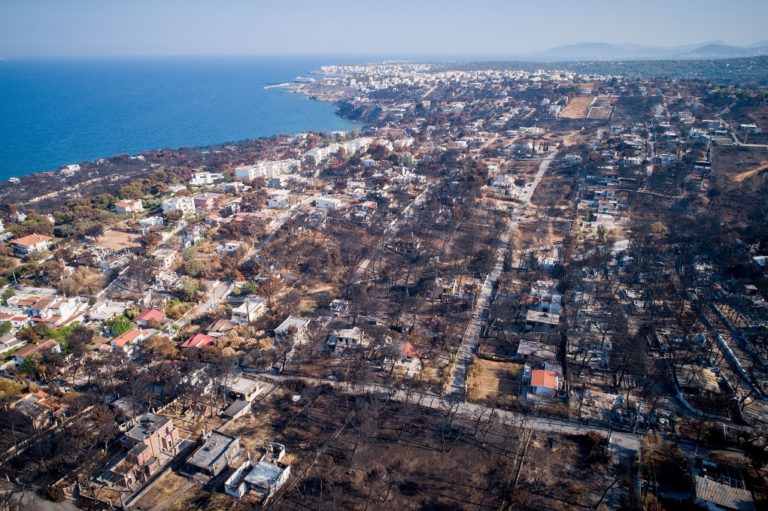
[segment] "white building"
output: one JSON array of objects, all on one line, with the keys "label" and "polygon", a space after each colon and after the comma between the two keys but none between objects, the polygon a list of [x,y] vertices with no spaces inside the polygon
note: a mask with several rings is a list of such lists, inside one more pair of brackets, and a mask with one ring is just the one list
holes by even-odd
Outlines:
[{"label": "white building", "polygon": [[257,165],[250,165],[248,166],[241,166],[234,169],[234,174],[237,179],[241,181],[251,181],[259,177],[264,177],[264,169]]},{"label": "white building", "polygon": [[156,216],[151,216],[146,218],[139,220],[139,225],[141,229],[142,233],[146,233],[150,229],[154,227],[161,227],[164,225],[164,221],[162,217]]},{"label": "white building", "polygon": [[78,164],[70,164],[64,166],[60,169],[60,173],[65,176],[70,176],[80,171],[82,167]]},{"label": "white building", "polygon": [[127,215],[132,213],[139,212],[143,211],[143,205],[141,199],[134,200],[125,200],[117,202],[114,205],[116,213],[120,215]]},{"label": "white building", "polygon": [[263,314],[265,307],[264,302],[258,298],[254,297],[247,297],[242,304],[232,310],[231,321],[238,323],[249,323],[254,321]]},{"label": "white building", "polygon": [[275,340],[279,342],[285,339],[292,330],[294,333],[294,341],[300,344],[304,340],[309,323],[310,325],[310,320],[300,318],[293,316],[288,316],[275,330]]},{"label": "white building", "polygon": [[205,171],[206,172],[196,172],[190,180],[189,183],[190,186],[206,186],[215,184],[215,182],[223,179],[223,175],[219,173],[213,173]]},{"label": "white building", "polygon": [[281,159],[283,160],[261,161],[253,165],[237,167],[233,170],[236,178],[242,181],[250,181],[259,177],[270,178],[274,178],[284,174],[289,174],[301,170],[301,164],[300,160],[292,159]]},{"label": "white building", "polygon": [[342,205],[342,201],[340,199],[329,197],[323,197],[315,200],[315,205],[318,209],[337,210],[341,209]]},{"label": "white building", "polygon": [[11,246],[14,252],[14,254],[20,257],[24,257],[36,252],[41,252],[49,249],[52,245],[52,238],[44,235],[36,234],[31,234],[29,235],[15,239],[11,242]]},{"label": "white building", "polygon": [[559,387],[559,378],[556,372],[548,370],[537,369],[531,372],[531,377],[530,386],[532,394],[540,396],[552,397],[556,395]]},{"label": "white building", "polygon": [[162,202],[161,206],[163,214],[167,215],[169,213],[175,211],[180,211],[183,215],[192,214],[195,212],[195,205],[193,199],[190,197],[176,197],[174,198],[168,199]]},{"label": "white building", "polygon": [[275,493],[288,479],[290,475],[290,467],[283,467],[274,463],[269,463],[262,461],[256,462],[247,460],[225,481],[225,493],[236,498],[240,498],[249,492],[253,492],[264,498],[268,497]]},{"label": "white building", "polygon": [[372,139],[367,137],[361,137],[353,140],[337,143],[332,143],[325,147],[315,148],[306,152],[304,156],[312,161],[316,165],[327,159],[332,155],[337,153],[342,149],[349,155],[366,151],[371,144]]},{"label": "white building", "polygon": [[217,248],[217,253],[231,253],[236,251],[240,249],[242,245],[240,241],[234,240],[230,240],[220,244]]},{"label": "white building", "polygon": [[40,299],[31,307],[30,312],[33,321],[43,323],[50,326],[58,326],[66,323],[73,318],[89,308],[87,303],[78,298],[44,297]]}]

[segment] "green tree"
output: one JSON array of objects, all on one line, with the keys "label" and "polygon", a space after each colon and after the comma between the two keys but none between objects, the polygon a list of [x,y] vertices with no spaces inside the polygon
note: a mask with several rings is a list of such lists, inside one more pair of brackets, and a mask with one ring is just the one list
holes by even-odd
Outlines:
[{"label": "green tree", "polygon": [[0,304],[5,305],[7,304],[7,300],[12,297],[16,294],[14,290],[10,287],[8,287],[0,296]]},{"label": "green tree", "polygon": [[3,321],[1,322],[0,323],[0,335],[4,335],[11,331],[12,325],[10,321]]},{"label": "green tree", "polygon": [[106,325],[110,327],[111,331],[117,336],[121,335],[124,333],[133,329],[133,325],[129,319],[125,316],[121,315],[106,322]]},{"label": "green tree", "polygon": [[201,290],[201,286],[200,282],[196,279],[188,277],[185,277],[182,281],[181,287],[177,292],[178,297],[185,302],[192,302],[196,300],[198,296],[198,294]]},{"label": "green tree", "polygon": [[20,370],[25,373],[29,375],[37,375],[39,370],[37,363],[30,357],[25,357],[21,365],[20,366]]}]

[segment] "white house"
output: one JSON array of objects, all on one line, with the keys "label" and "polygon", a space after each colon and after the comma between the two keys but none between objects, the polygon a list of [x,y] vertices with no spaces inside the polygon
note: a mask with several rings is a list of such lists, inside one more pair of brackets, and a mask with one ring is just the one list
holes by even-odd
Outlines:
[{"label": "white house", "polygon": [[265,308],[264,302],[260,299],[255,297],[247,297],[240,305],[232,310],[231,321],[238,323],[249,323],[255,321],[264,312]]},{"label": "white house", "polygon": [[283,341],[291,331],[295,331],[294,341],[300,343],[304,340],[309,323],[310,325],[310,320],[300,318],[293,316],[289,316],[274,330],[275,334],[275,340],[278,342]]},{"label": "white house", "polygon": [[60,173],[65,176],[70,176],[80,171],[82,167],[78,164],[70,164],[64,166],[60,169]]},{"label": "white house", "polygon": [[28,356],[45,351],[49,351],[55,353],[61,353],[61,348],[59,343],[54,340],[47,340],[38,344],[28,345],[22,348],[14,354],[14,360],[17,366],[21,365]]},{"label": "white house", "polygon": [[342,201],[340,199],[328,197],[322,197],[315,200],[315,207],[320,209],[335,210],[341,209],[342,205]]},{"label": "white house", "polygon": [[155,227],[161,227],[164,225],[164,221],[162,217],[158,216],[151,216],[146,218],[139,220],[139,225],[143,234],[147,232],[152,228]]},{"label": "white house", "polygon": [[215,182],[223,179],[223,175],[219,173],[212,173],[207,171],[205,172],[195,172],[189,183],[190,186],[206,186],[215,184]]},{"label": "white house", "polygon": [[77,298],[44,297],[39,300],[32,306],[30,310],[33,321],[41,322],[53,326],[58,326],[67,322],[88,308],[88,304]]},{"label": "white house", "polygon": [[231,253],[236,251],[240,249],[242,245],[240,241],[234,240],[230,240],[220,244],[217,248],[217,253]]},{"label": "white house", "polygon": [[552,397],[557,394],[559,383],[559,378],[557,372],[541,369],[531,371],[531,380],[530,385],[531,391],[534,395]]},{"label": "white house", "polygon": [[11,246],[16,256],[24,257],[36,252],[47,250],[52,246],[52,238],[44,235],[36,234],[32,234],[16,239],[11,242]]},{"label": "white house", "polygon": [[251,181],[259,177],[264,177],[264,169],[257,165],[249,165],[247,166],[242,166],[234,168],[234,174],[237,179],[243,181]]},{"label": "white house", "polygon": [[180,211],[183,215],[192,214],[195,212],[195,205],[193,199],[190,197],[176,197],[174,198],[168,199],[162,202],[161,206],[163,214],[167,215],[169,213],[175,211]]},{"label": "white house", "polygon": [[143,211],[143,205],[141,199],[134,200],[125,200],[117,202],[114,205],[116,213],[120,215],[127,215],[132,213],[139,212]]}]

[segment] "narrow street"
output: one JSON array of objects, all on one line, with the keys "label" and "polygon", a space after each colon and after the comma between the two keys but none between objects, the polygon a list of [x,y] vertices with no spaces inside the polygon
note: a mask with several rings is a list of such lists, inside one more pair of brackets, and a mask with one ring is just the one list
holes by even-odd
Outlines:
[{"label": "narrow street", "polygon": [[518,227],[520,220],[520,215],[530,206],[534,192],[548,168],[556,153],[552,151],[541,163],[532,183],[532,186],[528,186],[521,196],[521,205],[515,208],[515,213],[509,221],[507,229],[501,234],[500,241],[496,256],[496,262],[492,271],[486,278],[474,306],[460,345],[454,357],[449,380],[446,390],[446,394],[462,395],[466,394],[466,386],[467,372],[471,362],[472,356],[477,346],[482,326],[485,320],[485,314],[490,306],[494,288],[502,271],[510,237]]}]

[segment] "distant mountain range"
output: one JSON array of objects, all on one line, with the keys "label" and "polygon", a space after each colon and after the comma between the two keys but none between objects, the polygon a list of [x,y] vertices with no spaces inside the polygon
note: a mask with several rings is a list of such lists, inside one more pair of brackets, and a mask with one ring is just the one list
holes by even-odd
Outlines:
[{"label": "distant mountain range", "polygon": [[631,44],[614,44],[599,42],[587,42],[554,47],[538,53],[528,55],[529,58],[548,61],[599,60],[645,60],[668,59],[712,59],[750,57],[768,55],[768,40],[763,40],[748,46],[738,46],[730,45],[722,41],[712,41],[703,43],[668,47]]}]

